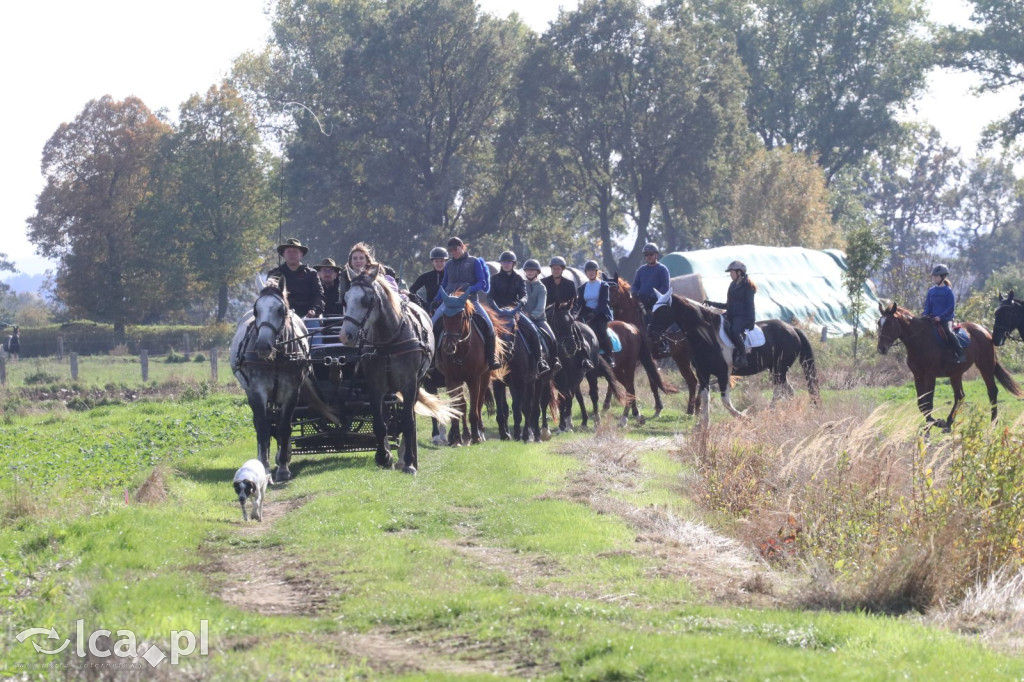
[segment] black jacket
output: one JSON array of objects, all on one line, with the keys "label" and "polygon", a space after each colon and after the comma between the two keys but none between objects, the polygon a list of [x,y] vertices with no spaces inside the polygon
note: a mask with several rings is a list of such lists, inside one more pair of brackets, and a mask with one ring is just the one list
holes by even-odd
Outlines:
[{"label": "black jacket", "polygon": [[334,317],[343,315],[344,303],[344,294],[341,288],[341,275],[339,275],[329,287],[324,289],[325,306],[323,313],[325,316]]},{"label": "black jacket", "polygon": [[725,305],[718,303],[710,303],[717,307],[726,309],[726,316],[729,321],[738,321],[742,323],[744,329],[753,329],[756,320],[755,305],[754,301],[755,290],[745,275],[730,284],[727,295],[727,301]]},{"label": "black jacket", "polygon": [[314,311],[314,316],[320,316],[323,312],[325,303],[323,287],[318,273],[312,268],[301,263],[297,270],[292,270],[283,264],[268,273],[268,277],[279,277],[283,275],[286,283],[286,289],[290,308],[301,317],[305,317],[310,309]]},{"label": "black jacket", "polygon": [[527,299],[527,292],[525,280],[514,271],[508,272],[500,271],[490,277],[490,286],[487,296],[493,307],[498,308],[512,307],[516,306],[525,307]]},{"label": "black jacket", "polygon": [[426,289],[426,295],[422,298],[428,304],[435,300],[442,280],[444,276],[444,270],[439,271],[431,270],[420,275],[408,290],[409,292],[415,293],[421,289]]},{"label": "black jacket", "polygon": [[560,282],[556,285],[552,276],[548,276],[541,280],[547,291],[547,306],[553,306],[560,303],[568,302],[571,308],[575,305],[577,294],[576,288],[572,280],[562,277]]},{"label": "black jacket", "polygon": [[600,286],[597,307],[593,309],[587,306],[584,297],[586,282],[577,289],[577,302],[580,307],[580,317],[584,319],[590,315],[595,315],[597,318],[609,321],[612,319],[612,313],[609,307],[609,296],[610,288],[609,283],[599,280]]}]

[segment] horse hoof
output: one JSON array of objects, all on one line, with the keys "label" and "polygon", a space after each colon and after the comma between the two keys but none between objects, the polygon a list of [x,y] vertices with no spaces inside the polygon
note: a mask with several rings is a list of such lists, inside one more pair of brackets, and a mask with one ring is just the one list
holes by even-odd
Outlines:
[{"label": "horse hoof", "polygon": [[551,439],[551,433],[549,429],[546,428],[541,430],[540,439],[541,441],[546,442]]},{"label": "horse hoof", "polygon": [[621,417],[618,422],[619,427],[621,428],[625,428],[628,424],[628,418],[626,417]]},{"label": "horse hoof", "polygon": [[445,446],[449,444],[447,440],[442,436],[439,435],[432,438],[432,444],[436,446]]},{"label": "horse hoof", "polygon": [[636,420],[638,425],[644,425],[647,423],[647,419],[643,415],[639,415]]},{"label": "horse hoof", "polygon": [[513,439],[507,434],[501,434],[500,436],[500,440],[503,441],[508,441]]},{"label": "horse hoof", "polygon": [[[660,416],[662,412],[662,408],[657,408],[653,414],[652,417],[654,419],[658,419]],[[646,423],[646,419],[645,421],[640,423]]]},{"label": "horse hoof", "polygon": [[275,483],[280,483],[290,481],[292,477],[290,470],[279,466],[274,475],[273,479]]},{"label": "horse hoof", "polygon": [[410,465],[406,465],[402,470],[403,473],[408,474],[415,476],[417,474],[417,470],[414,466]]}]

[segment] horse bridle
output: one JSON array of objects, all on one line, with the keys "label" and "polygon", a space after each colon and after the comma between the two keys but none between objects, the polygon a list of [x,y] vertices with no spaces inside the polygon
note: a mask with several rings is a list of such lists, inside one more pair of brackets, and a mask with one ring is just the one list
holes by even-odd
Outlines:
[{"label": "horse bridle", "polygon": [[[275,346],[290,342],[283,340],[278,340],[278,337],[282,331],[290,322],[290,312],[286,306],[285,314],[280,325],[274,325],[268,320],[263,320],[254,325],[254,332],[258,334],[260,329],[267,326],[271,330],[274,340]],[[253,304],[253,311],[254,319],[256,316],[256,307],[257,302]],[[268,295],[277,297],[275,294],[265,294]],[[282,302],[283,304],[283,298],[278,297]]]},{"label": "horse bridle", "polygon": [[[473,323],[470,314],[466,308],[463,308],[461,316],[465,322],[465,334],[461,336],[457,337],[452,351],[447,355],[454,355],[456,349],[469,339],[473,330]],[[443,349],[445,340],[456,335],[445,330],[443,330],[439,342],[439,346]]]},{"label": "horse bridle", "polygon": [[1008,308],[1013,316],[1011,323],[1004,334],[1005,339],[1012,339],[1012,333],[1017,332],[1020,339],[1024,341],[1024,332],[1021,331],[1024,326],[1024,304],[1014,299],[1000,304],[999,308]]},{"label": "horse bridle", "polygon": [[357,320],[353,317],[347,314],[343,315],[341,319],[341,325],[347,321],[353,324],[357,330],[357,340],[362,343],[366,338],[365,326],[369,319],[373,311],[374,307],[379,301],[379,297],[376,291],[371,284],[363,282],[352,282],[352,286],[357,286],[364,290],[369,290],[372,294],[370,303],[362,320]]}]

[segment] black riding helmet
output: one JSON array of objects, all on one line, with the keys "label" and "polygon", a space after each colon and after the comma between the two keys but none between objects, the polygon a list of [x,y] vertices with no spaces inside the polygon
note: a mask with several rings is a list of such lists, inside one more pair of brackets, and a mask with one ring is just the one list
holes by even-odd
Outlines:
[{"label": "black riding helmet", "polygon": [[515,253],[511,251],[503,251],[499,257],[499,263],[510,262],[514,263],[517,262],[517,257]]},{"label": "black riding helmet", "polygon": [[449,255],[446,249],[442,247],[438,246],[431,249],[429,257],[430,260],[441,258],[445,260],[449,260]]}]

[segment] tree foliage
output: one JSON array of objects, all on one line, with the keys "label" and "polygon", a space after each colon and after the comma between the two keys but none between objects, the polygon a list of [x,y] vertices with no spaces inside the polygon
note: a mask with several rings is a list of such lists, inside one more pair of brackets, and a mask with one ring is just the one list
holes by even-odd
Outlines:
[{"label": "tree foliage", "polygon": [[883,263],[886,253],[883,236],[877,226],[863,225],[849,232],[846,238],[846,260],[847,268],[843,275],[843,285],[849,301],[848,318],[853,327],[854,339],[853,352],[856,359],[861,317],[865,310],[866,302],[864,287],[868,279]]},{"label": "tree foliage", "polygon": [[135,97],[117,101],[108,96],[89,102],[73,122],[60,125],[43,149],[42,168],[46,183],[36,203],[36,213],[28,221],[30,238],[42,255],[59,260],[55,283],[57,292],[73,314],[114,323],[117,334],[123,334],[125,325],[155,319],[176,300],[167,294],[168,283],[161,275],[158,235],[147,234],[138,217],[150,189],[150,171],[161,142],[171,129]]}]

